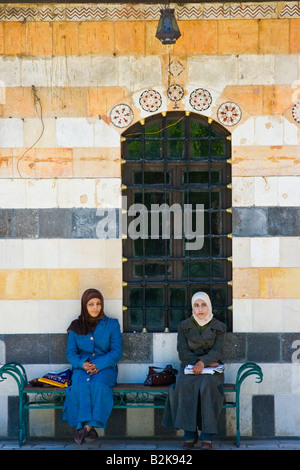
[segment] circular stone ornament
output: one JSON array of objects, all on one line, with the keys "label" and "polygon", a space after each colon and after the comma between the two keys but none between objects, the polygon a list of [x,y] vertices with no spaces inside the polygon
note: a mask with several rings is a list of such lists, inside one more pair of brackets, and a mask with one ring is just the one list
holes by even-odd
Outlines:
[{"label": "circular stone ornament", "polygon": [[162,104],[162,98],[159,92],[155,90],[145,90],[141,95],[139,101],[140,105],[144,111],[153,112],[157,111],[161,106]]},{"label": "circular stone ornament", "polygon": [[189,101],[191,106],[197,111],[203,111],[209,108],[212,102],[212,97],[209,91],[203,88],[198,88],[193,91],[190,95]]},{"label": "circular stone ornament", "polygon": [[225,102],[220,106],[218,110],[217,115],[219,122],[226,126],[233,126],[237,124],[240,120],[242,115],[242,112],[240,108],[236,103],[232,102]]},{"label": "circular stone ornament", "polygon": [[292,115],[294,119],[297,123],[300,123],[300,101],[298,102],[293,106],[292,111]]},{"label": "circular stone ornament", "polygon": [[179,101],[183,98],[184,94],[184,90],[183,89],[180,85],[174,84],[170,86],[167,91],[167,95],[170,100],[175,102]]},{"label": "circular stone ornament", "polygon": [[115,126],[120,128],[124,128],[128,126],[132,123],[133,120],[134,114],[132,110],[128,105],[124,104],[120,104],[115,106],[114,106],[111,111],[110,116],[111,121]]}]

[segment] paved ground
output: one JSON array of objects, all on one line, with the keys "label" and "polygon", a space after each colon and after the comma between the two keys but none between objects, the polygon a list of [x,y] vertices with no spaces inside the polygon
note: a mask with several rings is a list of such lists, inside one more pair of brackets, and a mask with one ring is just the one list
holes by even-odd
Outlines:
[{"label": "paved ground", "polygon": [[[167,441],[159,440],[155,441],[151,440],[109,440],[100,438],[93,442],[88,444],[79,445],[71,440],[41,440],[29,439],[21,449],[17,440],[0,440],[0,450],[96,450],[107,451],[104,453],[109,453],[117,455],[119,451],[123,455],[130,454],[130,451],[147,451],[154,454],[163,451],[172,454],[182,450],[182,440],[171,440]],[[233,451],[250,450],[300,450],[300,439],[262,440],[252,440],[242,439],[238,449],[233,441],[218,441],[214,442],[214,450],[229,450]],[[192,452],[201,451],[200,445],[197,444]]]}]

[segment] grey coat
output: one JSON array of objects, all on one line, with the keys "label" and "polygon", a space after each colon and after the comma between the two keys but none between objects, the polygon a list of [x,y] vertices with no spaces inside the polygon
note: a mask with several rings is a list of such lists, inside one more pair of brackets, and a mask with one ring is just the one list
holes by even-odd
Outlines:
[{"label": "grey coat", "polygon": [[217,425],[223,402],[223,390],[224,374],[215,373],[214,375],[201,374],[199,375],[184,375],[184,368],[186,364],[194,364],[201,359],[206,367],[212,362],[222,360],[224,334],[227,328],[224,324],[213,317],[211,321],[201,333],[191,317],[179,323],[178,331],[177,348],[181,363],[181,367],[175,384],[170,387],[164,411],[162,425],[168,428],[182,429],[190,431],[194,431],[198,428],[204,432],[214,434],[218,432]]}]

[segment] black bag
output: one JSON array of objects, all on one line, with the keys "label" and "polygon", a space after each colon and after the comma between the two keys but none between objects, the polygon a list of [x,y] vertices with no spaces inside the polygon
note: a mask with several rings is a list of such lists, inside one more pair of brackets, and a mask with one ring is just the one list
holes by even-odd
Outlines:
[{"label": "black bag", "polygon": [[147,377],[144,383],[144,385],[151,386],[164,386],[173,384],[176,380],[176,375],[179,371],[175,369],[169,364],[160,372],[155,369],[162,369],[162,368],[150,366],[149,369]]}]

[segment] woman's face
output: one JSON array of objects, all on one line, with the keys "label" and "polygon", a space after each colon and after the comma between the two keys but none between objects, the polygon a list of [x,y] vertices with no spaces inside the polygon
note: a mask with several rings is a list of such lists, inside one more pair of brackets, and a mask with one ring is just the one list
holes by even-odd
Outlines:
[{"label": "woman's face", "polygon": [[200,299],[194,302],[193,307],[194,314],[200,319],[202,319],[206,317],[208,313],[208,306],[206,302],[204,300]]},{"label": "woman's face", "polygon": [[92,298],[94,299],[90,299],[87,304],[87,309],[88,313],[91,317],[95,318],[99,315],[101,310],[102,304],[101,300],[98,298]]}]

